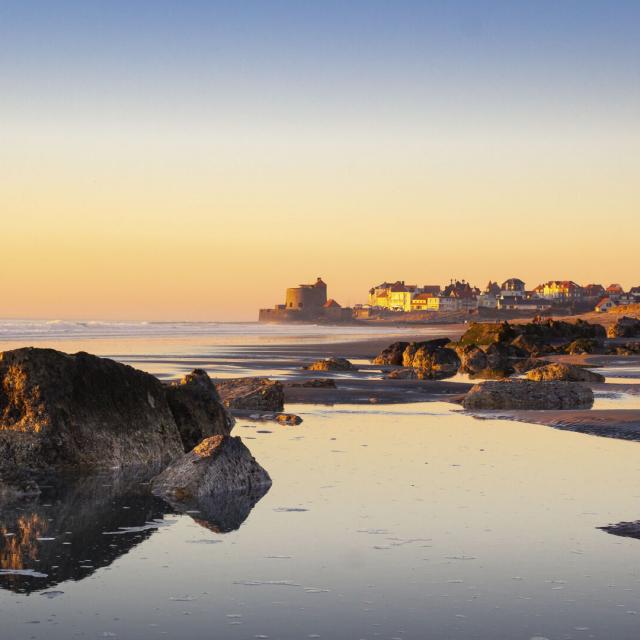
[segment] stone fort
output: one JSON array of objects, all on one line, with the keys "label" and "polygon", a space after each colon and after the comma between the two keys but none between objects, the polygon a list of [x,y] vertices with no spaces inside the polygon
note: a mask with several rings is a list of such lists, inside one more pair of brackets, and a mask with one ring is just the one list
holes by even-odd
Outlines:
[{"label": "stone fort", "polygon": [[309,322],[317,321],[334,322],[341,322],[352,319],[352,309],[344,308],[334,300],[327,297],[327,285],[319,276],[314,284],[301,284],[296,287],[291,287],[286,289],[284,304],[279,304],[272,308],[259,310],[259,322],[294,322],[298,321]]}]

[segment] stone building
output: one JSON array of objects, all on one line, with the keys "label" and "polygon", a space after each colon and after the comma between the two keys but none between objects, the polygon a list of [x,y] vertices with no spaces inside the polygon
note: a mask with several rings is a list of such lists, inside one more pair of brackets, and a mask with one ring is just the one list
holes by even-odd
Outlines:
[{"label": "stone building", "polygon": [[285,294],[285,303],[268,309],[260,309],[259,314],[259,322],[343,322],[353,319],[353,310],[349,308],[343,308],[335,300],[327,298],[327,285],[319,276],[314,284],[302,284],[296,287],[287,288]]}]

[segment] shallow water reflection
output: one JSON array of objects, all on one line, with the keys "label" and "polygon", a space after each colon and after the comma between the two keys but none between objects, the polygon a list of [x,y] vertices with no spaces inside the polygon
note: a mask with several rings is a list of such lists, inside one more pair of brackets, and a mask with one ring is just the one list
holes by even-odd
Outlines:
[{"label": "shallow water reflection", "polygon": [[[548,638],[552,640],[580,638],[636,640],[640,610],[640,540],[608,534],[597,527],[635,519],[640,511],[640,492],[636,489],[640,466],[640,444],[559,431],[535,425],[495,420],[475,420],[442,402],[407,405],[330,407],[291,405],[286,408],[305,418],[299,427],[273,426],[268,433],[257,433],[261,426],[241,419],[235,427],[273,479],[273,485],[240,528],[223,536],[197,523],[202,514],[174,514],[168,506],[161,515],[141,502],[137,518],[121,515],[132,502],[115,500],[109,512],[114,521],[100,523],[95,530],[111,531],[160,519],[171,525],[136,533],[137,543],[83,580],[68,579],[31,595],[0,591],[0,613],[6,638],[54,639],[115,637],[142,640],[164,637],[194,640],[272,638],[390,639],[477,640]],[[127,535],[101,536],[108,540],[88,544],[124,544]],[[33,512],[56,525],[56,509]],[[75,502],[60,513],[78,509]]]},{"label": "shallow water reflection", "polygon": [[190,505],[170,505],[151,494],[145,475],[114,473],[58,482],[44,487],[41,495],[36,498],[0,506],[0,588],[22,593],[44,590],[68,580],[79,581],[92,576],[97,570],[106,567],[160,530],[177,522],[175,516],[182,512],[205,529],[218,534],[237,530],[247,518],[252,509],[269,488],[247,494],[222,495]]}]

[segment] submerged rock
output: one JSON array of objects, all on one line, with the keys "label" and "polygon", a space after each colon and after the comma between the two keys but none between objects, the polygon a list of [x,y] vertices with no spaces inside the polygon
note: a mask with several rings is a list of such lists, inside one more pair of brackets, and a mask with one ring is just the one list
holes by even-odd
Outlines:
[{"label": "submerged rock", "polygon": [[213,383],[206,372],[200,369],[196,369],[182,378],[179,382],[175,382],[166,387],[166,397],[175,420],[182,440],[184,451],[189,451],[202,440],[213,435],[229,435],[234,424],[235,420],[224,406]]},{"label": "submerged rock", "polygon": [[232,410],[282,411],[284,407],[284,391],[282,383],[265,377],[248,377],[250,378],[216,379],[215,385],[224,405]]},{"label": "submerged rock", "polygon": [[303,382],[290,384],[291,387],[306,388],[336,388],[336,384],[334,379],[328,378],[316,378],[307,380]]},{"label": "submerged rock", "polygon": [[597,528],[611,534],[624,537],[628,537],[640,539],[640,521],[634,521],[630,522],[622,522]]},{"label": "submerged rock", "polygon": [[413,367],[401,367],[403,368],[396,369],[389,372],[385,377],[389,379],[418,379],[418,374]]},{"label": "submerged rock", "polygon": [[556,381],[506,380],[502,381],[488,381],[475,385],[463,399],[464,409],[497,410],[522,409],[584,409],[589,408],[593,405],[594,397],[592,390],[585,384],[578,382]]},{"label": "submerged rock", "polygon": [[318,371],[350,371],[354,370],[354,367],[350,361],[344,358],[331,358],[318,360],[302,368],[307,370]]},{"label": "submerged rock", "polygon": [[0,470],[15,467],[36,472],[74,468],[118,467],[132,465],[150,465],[176,458],[184,452],[177,425],[166,398],[164,385],[153,376],[114,361],[84,353],[70,355],[50,349],[23,348],[0,353]]},{"label": "submerged rock", "polygon": [[389,347],[387,347],[377,356],[372,360],[373,364],[384,365],[390,365],[399,366],[403,364],[403,354],[405,350],[409,345],[409,342],[400,341],[392,343]]},{"label": "submerged rock", "polygon": [[624,316],[620,318],[613,324],[608,327],[607,332],[608,337],[612,338],[623,337],[640,337],[640,319]]},{"label": "submerged rock", "polygon": [[531,370],[527,374],[527,379],[537,381],[561,380],[579,382],[604,383],[605,377],[600,374],[591,371],[585,368],[567,364],[551,363]]},{"label": "submerged rock", "polygon": [[170,465],[152,481],[152,490],[155,495],[177,502],[190,503],[219,494],[241,492],[248,493],[271,485],[269,474],[259,465],[239,437],[217,435],[206,439]]}]

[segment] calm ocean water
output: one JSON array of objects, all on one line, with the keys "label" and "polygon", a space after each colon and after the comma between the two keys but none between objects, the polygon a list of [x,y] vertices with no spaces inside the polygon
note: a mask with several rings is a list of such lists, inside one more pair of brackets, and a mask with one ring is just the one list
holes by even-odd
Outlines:
[{"label": "calm ocean water", "polygon": [[427,334],[435,329],[426,329],[337,325],[287,324],[265,324],[254,322],[123,322],[40,320],[0,320],[0,341],[39,340],[66,340],[125,338],[151,338],[205,337],[223,342],[275,341],[285,341],[297,339],[332,341],[343,341],[388,334],[414,334],[418,332]]}]

